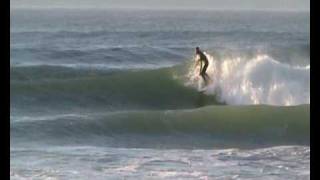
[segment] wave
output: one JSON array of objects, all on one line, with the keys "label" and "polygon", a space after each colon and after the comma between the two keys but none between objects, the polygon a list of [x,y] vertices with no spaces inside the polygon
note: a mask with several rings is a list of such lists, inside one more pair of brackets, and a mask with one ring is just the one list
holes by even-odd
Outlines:
[{"label": "wave", "polygon": [[261,105],[255,105],[253,106],[209,106],[197,109],[183,110],[138,111],[103,114],[98,114],[83,116],[63,116],[42,120],[38,117],[38,119],[33,121],[18,121],[11,124],[11,131],[12,143],[23,143],[27,139],[34,142],[68,144],[76,143],[115,146],[138,147],[150,147],[194,148],[199,147],[203,148],[222,147],[244,147],[278,145],[308,145],[310,141],[309,132],[310,124],[309,120],[310,116],[310,105],[290,106],[288,107],[284,106],[280,107]]},{"label": "wave", "polygon": [[184,67],[165,68],[154,70],[116,72],[112,72],[84,70],[55,67],[43,67],[17,67],[11,68],[10,94],[13,107],[25,110],[33,107],[37,112],[46,108],[52,111],[57,110],[65,110],[72,111],[72,109],[91,109],[94,111],[98,110],[145,109],[171,109],[192,108],[210,104],[222,104],[215,100],[214,95],[206,95],[200,94],[194,89],[187,87],[180,81],[174,77]]},{"label": "wave", "polygon": [[[268,55],[259,55],[259,54],[252,58],[233,57],[227,58],[219,58],[206,54],[209,60],[209,64],[207,72],[211,79],[212,83],[206,89],[206,94],[218,94],[221,101],[224,101],[228,104],[258,104],[281,105],[287,105],[310,104],[310,65],[304,66],[294,66],[278,62]],[[198,77],[199,69],[195,69],[192,66],[188,75],[188,80],[186,84],[190,86],[197,87],[201,86],[201,80],[203,79]]]},{"label": "wave", "polygon": [[94,111],[99,109],[105,111],[137,109],[173,109],[194,108],[209,105],[219,104],[238,105],[258,104],[279,105],[287,105],[310,104],[310,66],[296,67],[280,63],[268,56],[262,55],[251,58],[229,58],[218,59],[208,55],[210,62],[208,69],[208,73],[214,82],[206,88],[205,93],[199,93],[197,89],[202,82],[198,74],[198,69],[191,68],[189,63],[167,68],[147,70],[100,70],[94,67],[84,69],[53,66],[12,67],[10,73],[11,79],[10,83],[12,107],[20,109],[33,109],[38,111],[44,108],[51,109],[72,111],[87,110]]}]

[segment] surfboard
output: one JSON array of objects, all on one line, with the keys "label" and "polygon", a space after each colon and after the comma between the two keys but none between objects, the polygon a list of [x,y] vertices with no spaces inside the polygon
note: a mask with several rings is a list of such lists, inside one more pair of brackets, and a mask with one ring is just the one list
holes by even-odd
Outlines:
[{"label": "surfboard", "polygon": [[202,89],[197,91],[200,93],[204,93],[206,90],[206,89]]},{"label": "surfboard", "polygon": [[201,92],[202,93],[206,91],[208,86],[213,83],[212,79],[208,76],[209,79],[208,80],[207,84],[206,84],[201,76],[200,75],[198,87],[198,92]]},{"label": "surfboard", "polygon": [[198,92],[201,92],[202,93],[206,91],[207,89],[207,85],[205,85],[205,84],[202,79],[202,83],[199,83],[198,88]]}]

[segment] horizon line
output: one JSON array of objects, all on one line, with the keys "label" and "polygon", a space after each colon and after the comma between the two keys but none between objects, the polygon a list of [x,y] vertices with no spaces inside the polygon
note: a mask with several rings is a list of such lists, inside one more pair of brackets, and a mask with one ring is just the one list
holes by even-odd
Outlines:
[{"label": "horizon line", "polygon": [[45,7],[37,6],[21,7],[18,6],[14,7],[10,7],[10,10],[42,10],[40,9],[47,10],[55,10],[59,9],[64,10],[62,9],[69,10],[145,10],[172,11],[176,10],[185,11],[195,11],[193,10],[202,11],[263,11],[284,12],[310,12],[310,9],[305,9],[285,8],[199,8],[185,8],[181,7],[181,8],[177,7],[169,8],[159,7],[161,8],[143,7],[92,7],[89,6],[85,7],[58,7],[60,6],[52,7]]}]

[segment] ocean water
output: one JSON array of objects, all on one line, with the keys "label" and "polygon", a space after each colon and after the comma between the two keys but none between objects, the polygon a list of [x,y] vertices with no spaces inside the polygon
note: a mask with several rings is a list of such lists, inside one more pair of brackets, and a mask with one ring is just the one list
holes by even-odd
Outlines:
[{"label": "ocean water", "polygon": [[[11,136],[10,151],[10,175],[12,179],[310,179],[310,17],[309,12],[251,11],[136,10],[58,9],[11,9],[10,106],[10,132]],[[211,82],[205,89],[194,65],[194,49],[197,45],[204,50],[209,60],[208,74]]]}]

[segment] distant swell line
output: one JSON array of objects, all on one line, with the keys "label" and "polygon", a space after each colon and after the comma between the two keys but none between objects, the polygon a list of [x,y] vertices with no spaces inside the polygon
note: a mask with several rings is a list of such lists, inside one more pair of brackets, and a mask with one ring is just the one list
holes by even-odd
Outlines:
[{"label": "distant swell line", "polygon": [[[238,147],[245,145],[264,145],[268,144],[287,145],[295,144],[298,145],[309,145],[309,105],[305,105],[288,107],[261,106],[209,106],[204,108],[189,110],[161,111],[147,111],[125,112],[113,113],[105,115],[96,115],[84,117],[71,116],[59,117],[56,119],[19,122],[14,123],[11,129],[11,135],[17,141],[27,138],[31,138],[37,141],[49,141],[51,140],[62,143],[66,141],[74,143],[83,141],[87,143],[93,137],[98,141],[127,141],[128,145],[134,139],[133,145],[137,145],[141,142],[148,141],[146,145],[151,146],[158,144],[173,146],[199,146],[226,145],[236,143]],[[189,141],[180,140],[185,138],[189,139]],[[193,142],[196,138],[199,142]],[[166,141],[158,142],[161,139]]]}]

